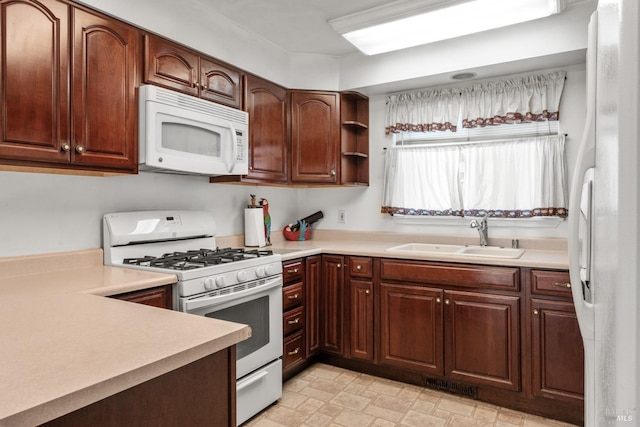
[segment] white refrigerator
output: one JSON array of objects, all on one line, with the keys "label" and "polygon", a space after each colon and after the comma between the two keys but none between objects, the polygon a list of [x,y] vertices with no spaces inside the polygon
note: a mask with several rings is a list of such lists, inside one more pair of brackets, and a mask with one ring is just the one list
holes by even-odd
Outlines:
[{"label": "white refrigerator", "polygon": [[639,402],[640,392],[639,366],[640,344],[639,334],[640,224],[640,127],[640,73],[640,32],[638,28],[640,12],[639,0],[600,0],[589,27],[589,45],[587,55],[587,119],[572,183],[569,211],[569,257],[573,297],[585,351],[585,427],[621,426],[640,426]]}]

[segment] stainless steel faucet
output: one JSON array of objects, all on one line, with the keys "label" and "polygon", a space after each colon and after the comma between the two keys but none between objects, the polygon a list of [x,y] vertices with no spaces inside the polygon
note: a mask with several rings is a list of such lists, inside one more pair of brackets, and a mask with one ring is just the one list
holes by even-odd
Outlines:
[{"label": "stainless steel faucet", "polygon": [[471,221],[470,226],[472,228],[477,228],[480,238],[480,246],[487,246],[488,242],[488,228],[487,219],[489,215],[488,213],[483,217],[481,218],[479,223],[476,219]]}]

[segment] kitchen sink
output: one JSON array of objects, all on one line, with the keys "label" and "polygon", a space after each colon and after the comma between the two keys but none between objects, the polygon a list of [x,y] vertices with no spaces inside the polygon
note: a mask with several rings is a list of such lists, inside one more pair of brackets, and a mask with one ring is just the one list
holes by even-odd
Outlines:
[{"label": "kitchen sink", "polygon": [[394,252],[420,254],[437,254],[444,255],[449,254],[459,256],[483,257],[496,258],[509,258],[513,259],[518,258],[524,253],[524,249],[507,248],[496,246],[471,246],[424,243],[410,243],[386,249],[387,252]]},{"label": "kitchen sink", "polygon": [[524,253],[524,249],[514,248],[507,248],[495,246],[464,246],[459,253],[460,255],[469,256],[489,257],[500,258],[519,258]]}]

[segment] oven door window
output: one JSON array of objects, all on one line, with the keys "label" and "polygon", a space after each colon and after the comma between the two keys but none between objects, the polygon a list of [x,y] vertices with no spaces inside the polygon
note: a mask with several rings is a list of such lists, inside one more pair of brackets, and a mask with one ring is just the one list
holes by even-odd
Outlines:
[{"label": "oven door window", "polygon": [[217,311],[208,313],[204,316],[238,323],[246,324],[251,327],[252,333],[250,338],[237,344],[236,349],[237,359],[239,360],[248,355],[258,350],[268,344],[270,340],[269,331],[269,296],[265,296]]}]

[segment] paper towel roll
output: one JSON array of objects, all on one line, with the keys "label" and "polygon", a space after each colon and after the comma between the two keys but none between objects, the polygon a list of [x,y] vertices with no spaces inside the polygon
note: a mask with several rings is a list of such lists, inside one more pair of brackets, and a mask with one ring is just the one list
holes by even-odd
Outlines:
[{"label": "paper towel roll", "polygon": [[264,229],[264,224],[263,209],[261,208],[247,208],[244,210],[245,220],[245,246],[253,246],[262,247],[266,245],[266,241]]}]

